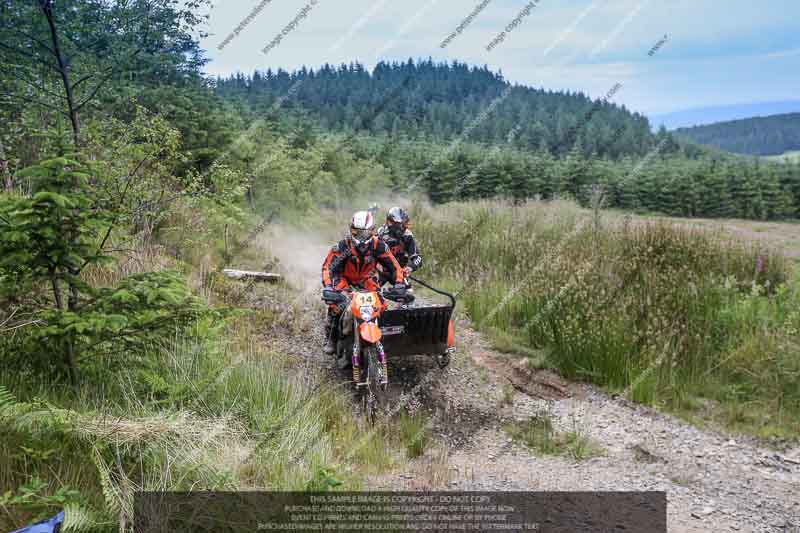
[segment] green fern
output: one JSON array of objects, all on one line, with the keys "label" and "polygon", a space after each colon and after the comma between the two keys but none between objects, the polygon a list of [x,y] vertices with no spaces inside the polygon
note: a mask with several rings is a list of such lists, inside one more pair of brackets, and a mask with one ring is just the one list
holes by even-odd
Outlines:
[{"label": "green fern", "polygon": [[61,530],[65,533],[78,533],[98,530],[105,526],[109,526],[110,522],[93,510],[77,504],[67,504],[64,508],[64,519]]},{"label": "green fern", "polygon": [[35,424],[30,419],[32,409],[30,404],[23,402],[19,402],[14,395],[3,386],[0,386],[0,422],[9,430],[16,430],[25,432],[29,432]]},{"label": "green fern", "polygon": [[101,488],[106,504],[106,509],[110,514],[117,515],[120,513],[121,509],[119,489],[114,484],[111,478],[109,468],[101,456],[99,450],[95,447],[93,451],[93,456],[92,458],[97,470]]},{"label": "green fern", "polygon": [[31,434],[39,434],[50,431],[55,431],[65,433],[72,429],[72,419],[74,412],[57,407],[43,400],[35,399],[30,402],[20,402],[4,387],[0,385],[0,422],[9,430],[14,430]]},{"label": "green fern", "polygon": [[18,404],[13,394],[8,391],[4,386],[0,385],[0,421],[2,421],[9,416],[9,414],[14,408]]}]

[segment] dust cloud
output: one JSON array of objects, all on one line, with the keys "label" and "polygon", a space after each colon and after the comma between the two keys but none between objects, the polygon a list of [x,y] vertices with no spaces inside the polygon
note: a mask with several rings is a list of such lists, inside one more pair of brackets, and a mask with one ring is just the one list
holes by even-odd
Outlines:
[{"label": "dust cloud", "polygon": [[259,236],[257,244],[259,248],[265,250],[272,259],[274,268],[287,278],[288,282],[304,294],[319,291],[321,287],[321,267],[328,252],[337,240],[336,236],[331,237],[329,232],[316,231],[308,229],[302,229],[284,224],[274,224],[269,227]]},{"label": "dust cloud", "polygon": [[275,262],[269,266],[284,275],[289,283],[304,295],[317,292],[321,289],[321,267],[330,248],[345,236],[349,221],[355,211],[367,209],[370,205],[377,205],[376,218],[376,225],[382,224],[387,210],[396,204],[409,209],[413,202],[407,198],[395,196],[386,196],[360,206],[324,210],[315,215],[304,220],[304,227],[285,222],[276,222],[267,227],[257,239],[256,246]]}]

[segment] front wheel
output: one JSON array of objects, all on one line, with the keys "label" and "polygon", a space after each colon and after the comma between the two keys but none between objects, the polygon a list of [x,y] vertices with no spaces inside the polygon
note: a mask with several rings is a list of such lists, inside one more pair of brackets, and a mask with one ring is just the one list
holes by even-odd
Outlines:
[{"label": "front wheel", "polygon": [[381,411],[385,409],[386,404],[387,384],[381,384],[384,370],[378,358],[377,350],[373,345],[364,350],[365,360],[367,364],[366,386],[362,387],[362,404],[365,414],[371,425],[374,425]]}]

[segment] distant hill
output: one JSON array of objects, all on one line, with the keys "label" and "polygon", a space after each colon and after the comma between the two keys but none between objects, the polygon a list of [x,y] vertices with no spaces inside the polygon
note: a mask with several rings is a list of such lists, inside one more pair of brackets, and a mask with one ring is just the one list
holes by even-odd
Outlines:
[{"label": "distant hill", "polygon": [[700,144],[714,147],[731,152],[743,154],[758,155],[778,155],[795,150],[800,150],[800,113],[789,113],[773,116],[749,118],[675,130],[675,135]]},{"label": "distant hill", "polygon": [[508,146],[534,151],[546,150],[559,157],[577,147],[587,158],[590,154],[616,159],[626,156],[642,156],[658,143],[647,118],[608,101],[591,99],[582,93],[554,91],[509,84],[500,73],[458,62],[437,64],[430,60],[378,63],[372,71],[357,63],[334,66],[326,64],[316,69],[303,68],[291,73],[281,70],[258,71],[250,75],[239,74],[216,80],[216,94],[233,101],[241,101],[258,114],[268,114],[277,101],[281,112],[294,109],[314,119],[325,129],[416,139],[461,140]]},{"label": "distant hill", "polygon": [[767,160],[785,163],[788,162],[800,162],[800,151],[789,151],[779,155],[766,156]]},{"label": "distant hill", "polygon": [[788,100],[790,101],[761,102],[697,108],[662,114],[656,114],[649,117],[654,128],[664,125],[668,130],[684,128],[727,121],[789,113],[800,112],[800,100]]}]

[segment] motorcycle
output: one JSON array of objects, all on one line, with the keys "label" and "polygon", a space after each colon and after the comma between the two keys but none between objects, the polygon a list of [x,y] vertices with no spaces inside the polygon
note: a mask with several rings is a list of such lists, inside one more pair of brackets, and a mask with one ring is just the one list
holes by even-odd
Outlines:
[{"label": "motorcycle", "polygon": [[336,353],[340,368],[352,365],[353,382],[356,389],[360,394],[363,410],[370,422],[374,425],[379,411],[385,408],[388,383],[388,372],[387,357],[382,343],[383,333],[379,325],[379,319],[387,307],[386,298],[401,302],[405,299],[392,290],[385,290],[381,293],[357,287],[348,294],[331,290],[323,290],[323,299],[326,303],[338,306],[342,313],[338,323]]}]

